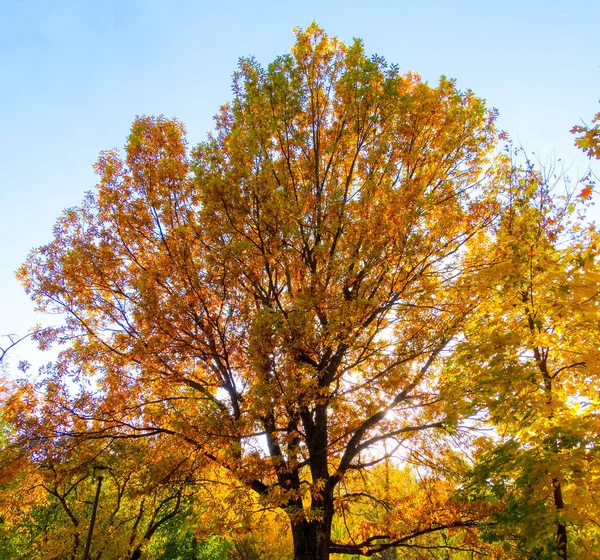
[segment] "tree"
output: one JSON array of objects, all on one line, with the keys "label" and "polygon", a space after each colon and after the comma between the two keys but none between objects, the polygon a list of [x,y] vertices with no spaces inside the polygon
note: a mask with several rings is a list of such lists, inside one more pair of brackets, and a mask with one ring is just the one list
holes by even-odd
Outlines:
[{"label": "tree", "polygon": [[586,182],[584,188],[559,189],[528,161],[520,168],[514,166],[506,211],[491,242],[490,252],[496,251],[499,265],[491,269],[495,281],[481,283],[481,305],[472,316],[452,357],[457,400],[448,397],[448,404],[478,414],[478,422],[490,422],[495,428],[495,438],[482,438],[470,488],[477,497],[504,504],[495,515],[496,522],[489,532],[491,538],[500,540],[519,557],[544,558],[585,558],[600,546],[600,510],[595,496],[600,467],[597,440],[600,405],[598,349],[600,342],[599,317],[600,271],[597,256],[600,241],[594,226],[585,222],[585,206],[589,204],[592,188]]},{"label": "tree", "polygon": [[[67,210],[56,224],[53,242],[33,252],[19,274],[40,310],[64,313],[64,325],[38,334],[41,345],[69,341],[58,366],[63,375],[92,378],[92,388],[72,406],[88,424],[65,430],[72,436],[102,437],[166,435],[201,453],[258,493],[265,507],[282,507],[290,521],[296,560],[329,558],[330,552],[356,552],[357,543],[331,541],[332,521],[345,477],[385,459],[386,449],[412,449],[433,429],[440,437],[453,427],[437,397],[441,356],[477,306],[472,287],[489,260],[479,241],[501,210],[496,195],[505,170],[491,155],[497,139],[493,114],[471,91],[461,92],[445,77],[433,88],[413,73],[402,75],[380,57],[367,58],[360,40],[346,46],[314,25],[298,31],[292,53],[278,58],[264,70],[254,59],[243,59],[234,78],[234,97],[216,116],[216,132],[188,154],[183,126],[173,119],[141,117],[134,122],[123,159],[116,151],[103,152],[96,166],[101,182],[80,207]],[[443,521],[435,518],[405,534],[368,535],[357,548],[363,555],[440,530],[474,525],[478,513],[466,509]]]},{"label": "tree", "polygon": [[[197,456],[180,452],[166,436],[130,440],[126,439],[78,441],[70,438],[54,437],[55,432],[64,431],[63,421],[72,422],[71,414],[58,406],[48,407],[47,403],[65,402],[58,387],[49,387],[43,402],[39,402],[32,386],[21,387],[3,402],[7,424],[11,427],[7,441],[3,443],[0,467],[0,481],[2,513],[0,528],[5,541],[12,542],[17,534],[23,542],[19,550],[11,550],[10,558],[47,559],[81,559],[89,528],[91,512],[97,482],[92,475],[94,465],[100,464],[108,468],[99,502],[97,522],[94,529],[90,558],[139,560],[146,546],[163,526],[174,518],[189,515],[190,502],[203,486],[194,479],[203,470]],[[51,414],[55,417],[50,421],[46,414]]]}]

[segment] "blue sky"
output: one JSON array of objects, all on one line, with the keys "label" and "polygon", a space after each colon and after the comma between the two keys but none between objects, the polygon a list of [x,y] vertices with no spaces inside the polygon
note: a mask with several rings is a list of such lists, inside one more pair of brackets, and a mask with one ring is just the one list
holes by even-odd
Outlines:
[{"label": "blue sky", "polygon": [[[100,150],[123,146],[135,114],[163,114],[178,118],[186,124],[190,145],[199,142],[212,127],[212,116],[230,97],[231,77],[239,57],[252,55],[266,65],[279,54],[288,52],[294,40],[292,28],[316,21],[329,33],[350,42],[354,36],[363,39],[367,50],[400,65],[401,71],[414,70],[433,83],[442,74],[458,79],[460,89],[471,89],[500,111],[499,126],[544,161],[556,157],[571,167],[572,177],[582,173],[589,161],[574,148],[570,128],[600,111],[600,53],[597,42],[600,0],[442,1],[282,1],[226,2],[130,0],[79,1],[1,0],[0,7],[0,233],[2,257],[0,272],[0,334],[25,333],[33,323],[48,320],[34,316],[32,305],[13,275],[31,248],[49,242],[54,221],[64,208],[79,204],[85,191],[93,190],[96,180],[91,167]],[[25,345],[14,352],[14,358],[34,360],[32,347]]]}]

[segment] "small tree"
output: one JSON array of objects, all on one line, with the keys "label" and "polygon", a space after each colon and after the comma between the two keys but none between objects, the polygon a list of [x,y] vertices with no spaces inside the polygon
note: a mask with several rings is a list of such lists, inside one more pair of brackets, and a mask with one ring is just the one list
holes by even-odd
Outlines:
[{"label": "small tree", "polygon": [[86,423],[82,418],[77,419],[65,405],[68,401],[63,389],[50,382],[46,388],[45,402],[40,402],[32,387],[22,383],[2,402],[7,429],[7,439],[2,444],[0,458],[0,502],[2,514],[0,521],[0,535],[5,542],[22,542],[22,553],[13,552],[10,558],[47,559],[78,559],[82,557],[90,525],[91,512],[97,486],[92,467],[99,464],[107,468],[97,511],[97,521],[94,528],[90,558],[122,559],[135,560],[141,558],[145,547],[171,519],[189,516],[190,503],[203,487],[200,481],[190,484],[203,470],[204,456],[200,453],[184,453],[170,437],[161,435],[140,439],[92,439],[79,441],[59,434],[73,428],[73,422]]},{"label": "small tree", "polygon": [[451,517],[430,515],[407,534],[358,535],[350,542],[331,541],[332,522],[344,478],[383,459],[386,449],[410,449],[427,430],[445,431],[450,423],[436,397],[440,357],[478,303],[471,289],[488,257],[477,244],[499,210],[494,194],[503,172],[488,158],[495,145],[494,113],[469,91],[461,92],[445,77],[433,88],[413,73],[402,75],[380,57],[367,58],[359,40],[348,46],[313,26],[297,33],[292,53],[278,58],[264,70],[252,59],[243,59],[234,78],[234,98],[217,114],[215,134],[188,154],[182,124],[163,118],[139,118],[134,122],[123,159],[114,151],[102,153],[96,167],[101,179],[97,191],[88,195],[81,207],[67,210],[56,225],[54,241],[32,253],[19,275],[41,310],[65,313],[64,325],[41,334],[41,343],[70,340],[60,363],[96,380],[96,398],[80,399],[78,412],[93,420],[84,431],[90,436],[166,434],[201,452],[260,494],[265,507],[282,507],[290,520],[296,560],[329,558],[330,552],[369,554],[441,529],[473,525],[472,513],[463,509]]}]

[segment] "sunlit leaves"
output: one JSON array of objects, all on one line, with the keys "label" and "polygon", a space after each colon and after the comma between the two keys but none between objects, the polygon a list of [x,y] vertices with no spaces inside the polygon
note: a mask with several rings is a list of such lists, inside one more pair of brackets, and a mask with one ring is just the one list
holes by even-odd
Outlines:
[{"label": "sunlit leaves", "polygon": [[577,125],[572,128],[571,132],[575,134],[581,135],[576,139],[575,144],[586,153],[591,158],[600,159],[600,112],[592,119],[592,125]]},{"label": "sunlit leaves", "polygon": [[[496,154],[495,113],[470,91],[460,91],[454,81],[442,77],[437,85],[426,84],[416,73],[401,74],[381,57],[368,57],[360,40],[346,45],[314,25],[298,31],[292,51],[263,69],[255,59],[242,59],[234,76],[233,99],[215,116],[215,133],[188,153],[182,124],[163,117],[137,117],[123,154],[112,150],[101,154],[96,167],[101,182],[80,207],[65,211],[55,227],[53,242],[33,252],[19,274],[40,309],[64,314],[64,324],[44,334],[41,342],[70,341],[55,370],[59,391],[47,395],[51,406],[76,416],[76,423],[63,414],[63,435],[77,438],[167,437],[188,453],[198,453],[259,494],[266,507],[282,506],[291,522],[297,556],[326,558],[337,489],[349,472],[365,470],[381,459],[381,446],[387,444],[405,459],[420,445],[439,443],[422,435],[428,431],[455,432],[457,419],[438,397],[446,372],[440,367],[441,355],[453,348],[476,308],[500,251],[488,250],[503,209],[502,190],[510,166]],[[63,392],[67,376],[82,383],[76,398]],[[492,338],[490,349],[502,342]]]},{"label": "sunlit leaves", "polygon": [[494,425],[497,433],[496,444],[478,454],[473,483],[479,494],[504,503],[504,509],[498,512],[494,532],[509,547],[512,541],[520,551],[564,555],[593,549],[598,538],[595,522],[599,512],[590,493],[590,485],[594,486],[600,462],[595,441],[598,428],[598,350],[600,343],[598,320],[600,287],[596,255],[598,239],[594,227],[584,224],[581,208],[592,189],[586,185],[581,194],[552,192],[540,172],[528,165],[515,172],[509,207],[494,240],[502,260],[494,270],[495,277],[482,295],[483,301],[451,359],[462,381],[456,378],[456,397],[467,410]]}]

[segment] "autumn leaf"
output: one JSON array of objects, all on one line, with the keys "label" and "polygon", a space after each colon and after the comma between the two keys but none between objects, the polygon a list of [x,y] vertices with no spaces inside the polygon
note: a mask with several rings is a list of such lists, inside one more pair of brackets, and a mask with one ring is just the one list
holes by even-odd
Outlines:
[{"label": "autumn leaf", "polygon": [[582,189],[580,193],[580,197],[585,200],[589,198],[591,198],[590,197],[592,193],[592,186],[590,185],[588,185]]}]

